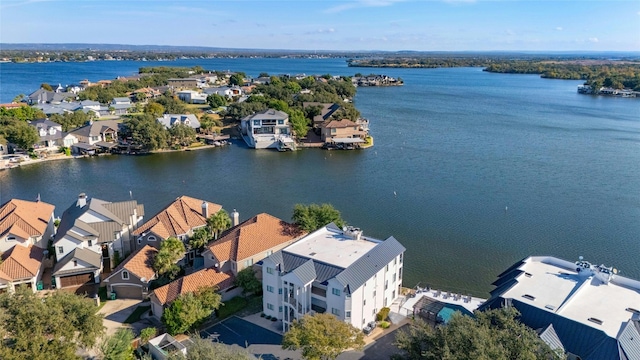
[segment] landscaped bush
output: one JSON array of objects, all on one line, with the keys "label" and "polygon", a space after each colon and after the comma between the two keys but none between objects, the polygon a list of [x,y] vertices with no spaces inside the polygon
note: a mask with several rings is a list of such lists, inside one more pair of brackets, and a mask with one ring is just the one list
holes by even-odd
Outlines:
[{"label": "landscaped bush", "polygon": [[277,321],[277,318],[276,317],[272,317],[271,320],[273,322]]},{"label": "landscaped bush", "polygon": [[261,315],[260,316],[264,318],[266,316],[265,313],[261,313]]},{"label": "landscaped bush", "polygon": [[385,321],[381,321],[379,324],[379,327],[383,328],[381,329],[386,329],[390,327],[391,324],[389,322]]},{"label": "landscaped bush", "polygon": [[390,310],[391,309],[387,307],[383,307],[378,313],[376,316],[376,321],[382,321],[387,320]]}]

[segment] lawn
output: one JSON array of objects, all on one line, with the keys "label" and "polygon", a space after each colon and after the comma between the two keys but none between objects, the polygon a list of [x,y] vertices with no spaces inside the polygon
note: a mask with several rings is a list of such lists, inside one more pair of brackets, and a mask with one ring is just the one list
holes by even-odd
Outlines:
[{"label": "lawn", "polygon": [[231,299],[225,302],[223,306],[220,307],[218,311],[218,315],[217,319],[220,320],[236,314],[242,316],[253,314],[262,311],[262,296],[254,297],[250,297],[246,298],[238,296]]},{"label": "lawn", "polygon": [[124,322],[124,323],[129,324],[134,323],[140,320],[141,316],[146,312],[150,310],[151,306],[142,306],[142,305],[137,307],[134,311]]}]

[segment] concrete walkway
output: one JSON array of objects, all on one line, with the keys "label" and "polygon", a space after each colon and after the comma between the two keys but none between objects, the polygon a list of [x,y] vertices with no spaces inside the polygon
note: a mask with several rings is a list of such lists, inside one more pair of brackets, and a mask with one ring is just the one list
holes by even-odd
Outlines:
[{"label": "concrete walkway", "polygon": [[125,299],[118,299],[116,300],[108,300],[98,313],[104,315],[103,323],[106,329],[106,336],[111,335],[116,332],[118,328],[125,327],[132,327],[128,324],[124,324],[124,322],[135,310],[141,302],[141,300]]}]

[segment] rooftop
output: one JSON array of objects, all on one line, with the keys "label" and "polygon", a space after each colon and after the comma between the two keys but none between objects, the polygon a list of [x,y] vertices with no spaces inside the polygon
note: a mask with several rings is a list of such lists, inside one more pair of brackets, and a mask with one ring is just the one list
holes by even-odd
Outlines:
[{"label": "rooftop", "polygon": [[28,238],[32,236],[40,236],[44,235],[49,222],[52,217],[54,209],[54,205],[39,201],[34,202],[16,199],[12,199],[0,207],[0,236],[4,236],[11,234],[24,238]]},{"label": "rooftop", "polygon": [[357,260],[368,252],[382,241],[370,238],[362,236],[360,230],[354,230],[359,231],[360,235],[358,237],[357,233],[344,232],[336,227],[327,226],[320,229],[286,248],[285,251],[297,255],[343,268],[347,268]]},{"label": "rooftop", "polygon": [[[514,277],[515,283],[500,296],[506,299],[516,299],[527,304],[594,328],[604,331],[608,336],[616,338],[623,325],[634,315],[634,311],[640,310],[640,282],[617,275],[613,276],[608,282],[599,274],[599,270],[581,269],[575,263],[551,257],[528,257],[517,268],[521,273]],[[599,268],[592,265],[591,269]]]}]

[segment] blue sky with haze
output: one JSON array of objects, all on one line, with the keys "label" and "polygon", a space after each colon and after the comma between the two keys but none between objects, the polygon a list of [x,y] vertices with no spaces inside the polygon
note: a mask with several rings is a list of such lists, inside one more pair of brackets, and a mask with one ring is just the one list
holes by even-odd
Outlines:
[{"label": "blue sky with haze", "polygon": [[1,0],[0,5],[0,43],[90,43],[210,46],[214,47],[319,50],[406,50],[429,51],[490,51],[494,50],[561,51],[583,50],[590,51],[640,51],[640,1],[576,0],[521,1],[515,0],[412,0],[289,1],[270,0],[256,1],[148,1],[144,0],[110,1]]}]

